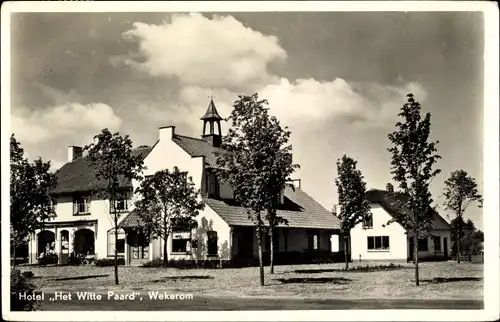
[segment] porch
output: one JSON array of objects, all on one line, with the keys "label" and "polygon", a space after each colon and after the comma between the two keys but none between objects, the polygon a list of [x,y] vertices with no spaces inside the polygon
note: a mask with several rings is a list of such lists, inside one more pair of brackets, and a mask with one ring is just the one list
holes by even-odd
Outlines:
[{"label": "porch", "polygon": [[72,259],[77,258],[81,260],[86,260],[93,261],[96,256],[96,234],[97,226],[95,221],[81,221],[83,222],[73,223],[62,222],[51,224],[31,235],[28,243],[29,263],[33,264],[37,263],[48,264],[60,264],[65,265],[71,263]]},{"label": "porch", "polygon": [[[339,232],[335,230],[325,229],[292,228],[284,227],[277,227],[274,236],[274,264],[278,265],[295,264],[330,263],[345,261],[344,252],[345,246],[342,238],[339,238]],[[235,266],[249,266],[258,265],[258,247],[255,227],[236,226],[232,227],[231,240],[231,264]],[[268,265],[270,258],[270,236],[266,230],[263,234],[262,244],[263,258],[264,265]]]}]

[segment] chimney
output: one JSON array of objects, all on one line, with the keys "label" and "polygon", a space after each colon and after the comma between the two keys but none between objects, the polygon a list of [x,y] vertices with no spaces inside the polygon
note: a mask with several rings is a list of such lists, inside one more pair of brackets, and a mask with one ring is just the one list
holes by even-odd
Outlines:
[{"label": "chimney", "polygon": [[386,186],[386,190],[389,192],[394,192],[394,187],[391,183],[387,183]]},{"label": "chimney", "polygon": [[203,134],[202,139],[207,142],[212,146],[216,147],[220,147],[222,142],[222,139],[220,135],[212,135],[208,134],[210,135],[204,135]]},{"label": "chimney", "polygon": [[159,141],[163,141],[172,140],[175,135],[175,126],[164,126],[159,128]]},{"label": "chimney", "polygon": [[292,179],[288,182],[291,184],[295,187],[300,189],[301,187],[301,179]]},{"label": "chimney", "polygon": [[339,205],[334,205],[332,210],[332,214],[335,216],[338,216],[339,215],[341,210],[341,206]]},{"label": "chimney", "polygon": [[76,146],[68,146],[68,162],[72,162],[77,159],[82,157],[83,155],[83,151],[82,147]]}]

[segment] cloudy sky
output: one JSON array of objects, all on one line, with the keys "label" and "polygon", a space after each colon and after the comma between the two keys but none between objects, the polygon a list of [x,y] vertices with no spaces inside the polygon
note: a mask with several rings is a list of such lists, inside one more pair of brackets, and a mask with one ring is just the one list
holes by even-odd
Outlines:
[{"label": "cloudy sky", "polygon": [[[292,132],[294,161],[302,166],[295,176],[302,179],[303,189],[330,210],[337,199],[334,178],[336,174],[335,161],[345,153],[357,160],[369,187],[382,188],[391,180],[387,136],[398,120],[397,113],[407,93],[413,93],[426,112],[432,112],[432,137],[440,142],[438,149],[443,158],[438,164],[443,173],[433,180],[432,192],[441,212],[443,182],[454,169],[464,169],[477,178],[482,192],[483,45],[483,18],[481,13],[375,13],[324,12],[316,13],[239,13],[174,14],[170,13],[21,13],[12,15],[12,31],[11,128],[31,159],[39,156],[52,161],[55,170],[66,162],[68,145],[85,145],[104,127],[131,135],[135,145],[152,144],[157,140],[159,126],[176,124],[179,134],[201,136],[202,125],[199,119],[205,112],[212,87],[216,105],[223,117],[227,116],[237,95],[258,92],[261,97],[269,100],[271,110]],[[473,206],[466,213],[482,228],[481,211]]]}]

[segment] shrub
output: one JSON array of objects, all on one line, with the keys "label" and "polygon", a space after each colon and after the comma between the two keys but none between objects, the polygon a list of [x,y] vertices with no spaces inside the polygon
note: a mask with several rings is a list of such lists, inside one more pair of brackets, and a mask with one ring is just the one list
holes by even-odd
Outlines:
[{"label": "shrub", "polygon": [[141,266],[151,268],[159,267],[163,267],[163,259],[159,258],[156,258],[151,261],[148,261]]},{"label": "shrub", "polygon": [[34,277],[34,273],[30,271],[24,271],[26,272],[22,272],[22,275],[27,278],[32,278]]},{"label": "shrub", "polygon": [[54,253],[48,253],[46,254],[42,253],[38,259],[38,264],[42,265],[53,264],[57,264],[58,262],[58,255]]},{"label": "shrub", "polygon": [[392,263],[388,265],[373,265],[357,266],[349,268],[347,271],[358,272],[369,272],[384,271],[397,270],[407,268],[404,266],[400,265],[396,265]]},{"label": "shrub", "polygon": [[[95,261],[95,265],[101,267],[114,266],[115,260],[114,258],[102,258],[104,259],[99,259]],[[123,258],[118,258],[118,265],[125,265],[125,259]]]},{"label": "shrub", "polygon": [[82,255],[71,253],[68,259],[68,264],[76,266],[84,264],[83,263],[83,259],[84,259]]},{"label": "shrub", "polygon": [[[35,311],[40,309],[41,303],[37,300],[29,298],[20,298],[20,295],[35,295],[37,289],[34,283],[32,283],[31,279],[23,274],[18,270],[14,270],[16,271],[11,271],[11,293],[10,297],[11,303],[11,311]],[[30,272],[24,272],[28,273],[34,274]]]}]

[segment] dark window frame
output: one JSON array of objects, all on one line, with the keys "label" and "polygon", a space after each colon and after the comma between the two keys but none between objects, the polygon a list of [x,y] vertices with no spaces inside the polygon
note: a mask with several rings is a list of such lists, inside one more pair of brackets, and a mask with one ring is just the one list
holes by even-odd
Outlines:
[{"label": "dark window frame", "polygon": [[390,236],[367,236],[367,250],[370,251],[389,251],[390,249]]},{"label": "dark window frame", "polygon": [[[190,246],[188,250],[188,244],[190,244],[192,239],[192,231],[188,230],[180,229],[174,229],[172,232],[171,253],[172,254],[190,254],[191,252],[191,248]],[[184,234],[187,233],[190,235],[186,238],[176,238],[176,234]]]},{"label": "dark window frame", "polygon": [[[208,172],[206,176],[206,182],[205,186],[206,192],[207,197],[212,198],[220,198],[220,184],[219,179],[218,179],[216,174],[212,172]],[[213,190],[212,188],[213,185]]]},{"label": "dark window frame", "polygon": [[218,256],[218,247],[219,249],[218,240],[218,236],[217,231],[216,231],[210,230],[212,231],[207,231],[207,256]]},{"label": "dark window frame", "polygon": [[418,251],[420,252],[424,252],[429,251],[429,245],[428,238],[422,238],[418,239]]}]

